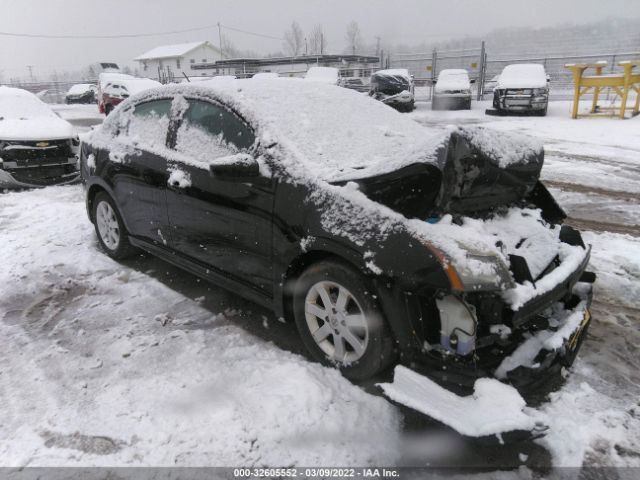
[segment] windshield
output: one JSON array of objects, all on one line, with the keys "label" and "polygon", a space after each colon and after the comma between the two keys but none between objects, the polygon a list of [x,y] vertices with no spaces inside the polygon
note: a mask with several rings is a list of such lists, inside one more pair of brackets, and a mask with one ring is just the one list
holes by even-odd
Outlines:
[{"label": "windshield", "polygon": [[378,72],[371,77],[371,86],[374,91],[389,94],[395,94],[410,89],[410,80],[405,75],[382,73]]}]

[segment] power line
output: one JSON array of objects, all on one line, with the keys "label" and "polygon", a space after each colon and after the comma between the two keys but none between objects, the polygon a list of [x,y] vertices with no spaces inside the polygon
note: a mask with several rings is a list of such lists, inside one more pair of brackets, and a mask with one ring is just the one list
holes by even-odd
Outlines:
[{"label": "power line", "polygon": [[[14,32],[8,32],[0,31],[0,36],[9,36],[27,38],[65,39],[110,39],[125,38],[148,37],[168,35],[206,30],[216,28],[219,24],[215,23],[210,25],[185,29],[169,31],[149,33],[124,34],[114,35],[94,35],[72,34],[59,35],[37,34]],[[283,40],[282,38],[255,32],[248,31],[225,25],[219,25],[226,29],[254,36],[276,40]]]},{"label": "power line", "polygon": [[63,39],[106,39],[123,38],[146,37],[158,36],[182,33],[186,33],[196,31],[208,29],[216,27],[216,24],[206,26],[187,29],[152,33],[129,34],[109,35],[57,35],[35,34],[11,32],[6,32],[0,31],[0,36],[8,36],[34,38]]},{"label": "power line", "polygon": [[254,32],[252,32],[221,24],[222,27],[237,32],[255,36],[265,38],[282,41],[284,40],[283,38]]}]

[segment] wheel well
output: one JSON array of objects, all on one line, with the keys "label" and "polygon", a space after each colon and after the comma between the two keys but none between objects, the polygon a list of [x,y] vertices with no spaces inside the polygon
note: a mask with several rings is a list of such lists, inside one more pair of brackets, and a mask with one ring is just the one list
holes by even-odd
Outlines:
[{"label": "wheel well", "polygon": [[300,275],[311,265],[324,260],[333,260],[344,263],[359,271],[362,269],[359,266],[341,256],[330,252],[319,250],[314,250],[302,254],[294,259],[289,266],[284,276],[282,293],[283,297],[282,302],[284,318],[287,322],[293,321],[293,293],[295,282]]},{"label": "wheel well", "polygon": [[93,202],[96,196],[100,192],[107,192],[104,188],[98,185],[92,185],[89,189],[87,195],[88,209],[90,221],[94,223],[93,212]]}]

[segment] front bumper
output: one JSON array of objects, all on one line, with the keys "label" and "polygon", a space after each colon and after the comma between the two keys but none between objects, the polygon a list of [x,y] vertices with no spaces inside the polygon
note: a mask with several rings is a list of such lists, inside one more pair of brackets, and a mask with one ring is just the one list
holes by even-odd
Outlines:
[{"label": "front bumper", "polygon": [[471,95],[453,94],[434,94],[432,101],[432,110],[467,110],[471,108]]},{"label": "front bumper", "polygon": [[76,183],[80,180],[80,173],[78,169],[78,159],[74,157],[68,159],[67,163],[61,164],[41,165],[30,167],[14,167],[5,163],[0,170],[0,188],[5,189],[40,188],[53,185],[62,185]]},{"label": "front bumper", "polygon": [[514,94],[498,94],[496,97],[496,106],[499,110],[519,112],[526,111],[540,111],[546,108],[548,104],[548,94],[535,95],[531,94],[518,95]]}]

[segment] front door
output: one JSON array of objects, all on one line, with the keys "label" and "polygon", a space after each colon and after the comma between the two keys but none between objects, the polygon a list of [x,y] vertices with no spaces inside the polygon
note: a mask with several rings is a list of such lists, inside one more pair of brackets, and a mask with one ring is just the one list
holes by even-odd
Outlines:
[{"label": "front door", "polygon": [[170,233],[166,207],[166,189],[169,176],[166,157],[167,151],[166,142],[171,110],[171,99],[159,99],[138,104],[134,109],[127,124],[123,126],[110,153],[114,193],[115,199],[129,231],[132,236],[167,247]]},{"label": "front door", "polygon": [[175,159],[169,162],[170,177],[167,193],[167,204],[173,247],[177,251],[225,276],[258,289],[267,295],[272,295],[272,215],[274,192],[274,184],[270,176],[243,178],[217,177],[210,172],[211,163],[232,161],[234,155],[255,153],[255,138],[252,130],[236,115],[221,105],[209,101],[189,99],[188,106],[177,126],[174,139]]}]

